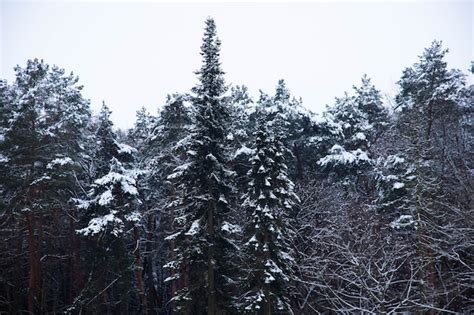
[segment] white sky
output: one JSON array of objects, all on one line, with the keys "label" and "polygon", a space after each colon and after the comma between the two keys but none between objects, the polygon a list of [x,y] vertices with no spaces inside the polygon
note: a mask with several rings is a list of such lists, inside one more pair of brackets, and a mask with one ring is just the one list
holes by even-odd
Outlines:
[{"label": "white sky", "polygon": [[394,95],[396,88],[395,84],[405,66],[411,66],[433,39],[440,39],[450,51],[447,58],[450,67],[461,68],[466,74],[473,56],[473,2],[376,2],[258,3],[211,3],[101,2],[25,2],[0,0],[0,76],[11,82],[14,78],[13,67],[18,64],[24,66],[27,59],[37,57],[79,75],[85,96],[91,99],[92,108],[97,111],[103,99],[113,111],[112,118],[118,127],[132,127],[136,111],[144,104],[154,115],[158,107],[164,104],[166,93],[187,92],[197,82],[193,72],[199,68],[201,62],[199,53],[205,17],[210,16],[215,18],[222,45],[221,59],[228,83],[247,85],[254,96],[258,95],[258,89],[273,93],[278,78],[284,78],[293,95],[302,97],[306,107],[318,112],[359,81],[362,74],[367,73],[382,92]]}]

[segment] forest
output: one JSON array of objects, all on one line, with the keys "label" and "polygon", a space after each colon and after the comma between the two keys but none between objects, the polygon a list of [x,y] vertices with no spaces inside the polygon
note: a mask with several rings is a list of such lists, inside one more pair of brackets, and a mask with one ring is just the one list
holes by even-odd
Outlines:
[{"label": "forest", "polygon": [[154,115],[139,109],[133,129],[115,129],[107,103],[94,115],[75,74],[35,58],[16,68],[14,82],[0,81],[0,313],[11,314],[321,314],[460,314],[474,313],[473,109],[474,85],[468,85],[467,68],[450,69],[445,59],[448,49],[435,39],[399,77],[396,97],[386,100],[366,74],[320,114],[307,109],[300,98],[292,95],[284,80],[277,81],[275,90],[252,98],[246,86],[227,84],[220,60],[220,43],[213,18],[206,19],[201,48],[202,64],[196,72],[197,84],[189,91],[170,94]]}]

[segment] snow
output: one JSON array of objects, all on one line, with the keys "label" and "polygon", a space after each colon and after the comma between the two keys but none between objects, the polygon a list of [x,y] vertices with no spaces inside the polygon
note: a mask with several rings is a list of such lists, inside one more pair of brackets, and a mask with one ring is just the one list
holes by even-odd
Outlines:
[{"label": "snow", "polygon": [[52,179],[51,178],[50,176],[43,176],[33,181],[30,185],[31,186],[35,185],[43,181],[47,181]]},{"label": "snow", "polygon": [[100,195],[98,202],[99,205],[104,206],[108,205],[114,199],[112,194],[111,190],[108,190],[106,191]]},{"label": "snow", "polygon": [[257,235],[253,235],[245,245],[256,243],[258,242],[256,236]]},{"label": "snow", "polygon": [[268,284],[276,280],[270,273],[266,272],[265,271],[265,276],[264,281],[267,285]]},{"label": "snow", "polygon": [[218,161],[216,157],[211,153],[210,153],[206,155],[206,160],[213,161],[211,162],[218,163]]},{"label": "snow", "polygon": [[47,168],[50,169],[51,169],[58,165],[61,166],[67,165],[68,164],[72,164],[74,163],[72,159],[68,157],[65,157],[61,158],[57,158],[53,160],[49,163],[48,162]]},{"label": "snow", "polygon": [[78,209],[87,209],[90,205],[90,201],[86,200],[79,199],[75,198],[72,198],[71,201],[75,203]]},{"label": "snow", "polygon": [[198,233],[198,232],[200,228],[200,220],[198,219],[194,221],[193,221],[190,228],[185,234],[185,235],[192,236]]},{"label": "snow", "polygon": [[138,151],[134,148],[126,144],[122,143],[116,142],[116,144],[118,147],[118,153],[121,154],[132,154],[137,152]]},{"label": "snow", "polygon": [[357,164],[361,162],[370,162],[370,160],[366,153],[360,149],[355,150],[351,151],[347,151],[341,146],[336,144],[331,148],[329,152],[330,154],[322,158],[317,163],[322,166],[327,166],[328,164],[343,165],[353,164]]},{"label": "snow", "polygon": [[175,240],[181,233],[182,232],[179,232],[172,234],[164,238],[164,240],[169,241]]},{"label": "snow", "polygon": [[187,162],[189,163],[185,163],[175,168],[173,173],[167,176],[167,179],[170,180],[178,178],[192,165],[192,162]]},{"label": "snow", "polygon": [[270,272],[274,274],[283,274],[283,271],[277,266],[273,260],[267,260],[266,264],[265,265],[266,267],[270,267]]},{"label": "snow", "polygon": [[249,148],[244,145],[237,150],[236,151],[234,155],[234,158],[239,156],[242,155],[251,155],[253,154],[255,150]]},{"label": "snow", "polygon": [[121,183],[122,190],[126,193],[130,195],[138,195],[138,191],[136,187],[135,186],[135,181],[134,179],[132,180],[122,180]]},{"label": "snow", "polygon": [[241,231],[241,227],[239,225],[235,225],[227,222],[224,222],[221,228],[222,231],[229,233],[237,233]]},{"label": "snow", "polygon": [[221,194],[218,201],[223,203],[228,204],[228,203],[224,195]]},{"label": "snow", "polygon": [[129,214],[125,215],[125,219],[130,222],[134,222],[136,223],[140,221],[141,219],[141,214],[136,211],[134,211]]},{"label": "snow", "polygon": [[113,226],[111,233],[115,236],[117,236],[123,232],[123,228],[124,226],[123,221],[115,216],[118,211],[113,210],[109,214],[99,217],[91,219],[87,227],[76,231],[76,232],[85,236],[92,236],[99,233],[103,232],[109,225]]},{"label": "snow", "polygon": [[399,218],[390,223],[390,227],[391,227],[394,229],[398,229],[410,226],[416,223],[414,220],[412,215],[401,215]]},{"label": "snow", "polygon": [[406,185],[403,183],[399,182],[395,182],[393,185],[393,189],[400,189],[404,187]]},{"label": "snow", "polygon": [[95,181],[95,184],[102,186],[112,185],[115,184],[120,183],[122,189],[124,193],[131,195],[138,195],[138,192],[136,186],[135,173],[132,171],[124,173],[126,174],[122,174],[112,171],[100,178]]},{"label": "snow", "polygon": [[283,260],[290,261],[294,261],[294,259],[291,255],[286,252],[280,251],[279,255]]},{"label": "snow", "polygon": [[0,154],[0,163],[5,163],[9,161],[9,159],[5,156],[2,154]]},{"label": "snow", "polygon": [[358,132],[352,137],[356,140],[366,140],[366,138],[365,134],[361,132]]}]

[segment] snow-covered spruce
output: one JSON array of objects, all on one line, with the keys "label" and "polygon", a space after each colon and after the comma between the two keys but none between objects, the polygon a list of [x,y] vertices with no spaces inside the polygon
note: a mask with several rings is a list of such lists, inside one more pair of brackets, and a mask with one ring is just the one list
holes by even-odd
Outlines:
[{"label": "snow-covered spruce", "polygon": [[226,88],[219,60],[220,42],[216,34],[215,20],[207,19],[201,50],[203,61],[201,69],[197,71],[199,83],[193,90],[192,102],[195,114],[194,123],[190,136],[186,141],[187,160],[182,166],[178,166],[168,178],[179,183],[177,204],[174,222],[175,229],[170,237],[174,243],[174,258],[166,265],[172,275],[166,279],[172,282],[181,280],[182,285],[172,299],[175,310],[190,312],[196,314],[216,314],[231,308],[231,280],[235,275],[232,256],[237,251],[233,237],[234,232],[231,209],[228,199],[232,189],[231,185],[233,173],[225,167],[228,159],[224,145],[226,141],[225,122],[229,116],[228,110],[223,98]]},{"label": "snow-covered spruce", "polygon": [[295,262],[292,251],[292,243],[293,233],[289,223],[293,214],[295,202],[299,200],[293,192],[293,184],[287,176],[287,170],[284,158],[284,148],[279,136],[270,136],[266,122],[262,120],[256,133],[255,155],[251,158],[252,167],[248,174],[250,181],[243,205],[247,213],[247,225],[245,229],[243,249],[243,259],[244,263],[241,286],[244,292],[239,299],[238,306],[241,312],[250,314],[261,313],[268,314],[272,312],[291,312],[289,301],[289,286],[294,277],[293,270]]}]

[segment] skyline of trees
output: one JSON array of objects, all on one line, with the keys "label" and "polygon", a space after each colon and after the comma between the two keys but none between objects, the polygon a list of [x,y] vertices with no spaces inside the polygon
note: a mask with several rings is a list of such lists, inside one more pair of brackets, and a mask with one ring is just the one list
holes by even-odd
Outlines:
[{"label": "skyline of trees", "polygon": [[305,108],[301,99],[292,95],[284,80],[278,80],[274,93],[263,92],[254,100],[245,86],[226,85],[220,59],[220,43],[213,18],[206,21],[201,49],[202,65],[196,73],[199,83],[188,93],[172,93],[155,116],[140,108],[133,129],[115,130],[107,104],[94,116],[75,76],[36,59],[15,68],[17,78],[12,84],[0,79],[0,251],[0,312],[45,314],[53,312],[123,314],[255,314],[376,313],[401,312],[424,313],[469,313],[474,311],[474,288],[472,282],[474,264],[473,159],[473,124],[474,86],[467,86],[465,73],[449,68],[444,59],[447,51],[438,40],[425,49],[417,62],[402,72],[392,109],[385,105],[381,93],[367,75],[318,116]]}]

